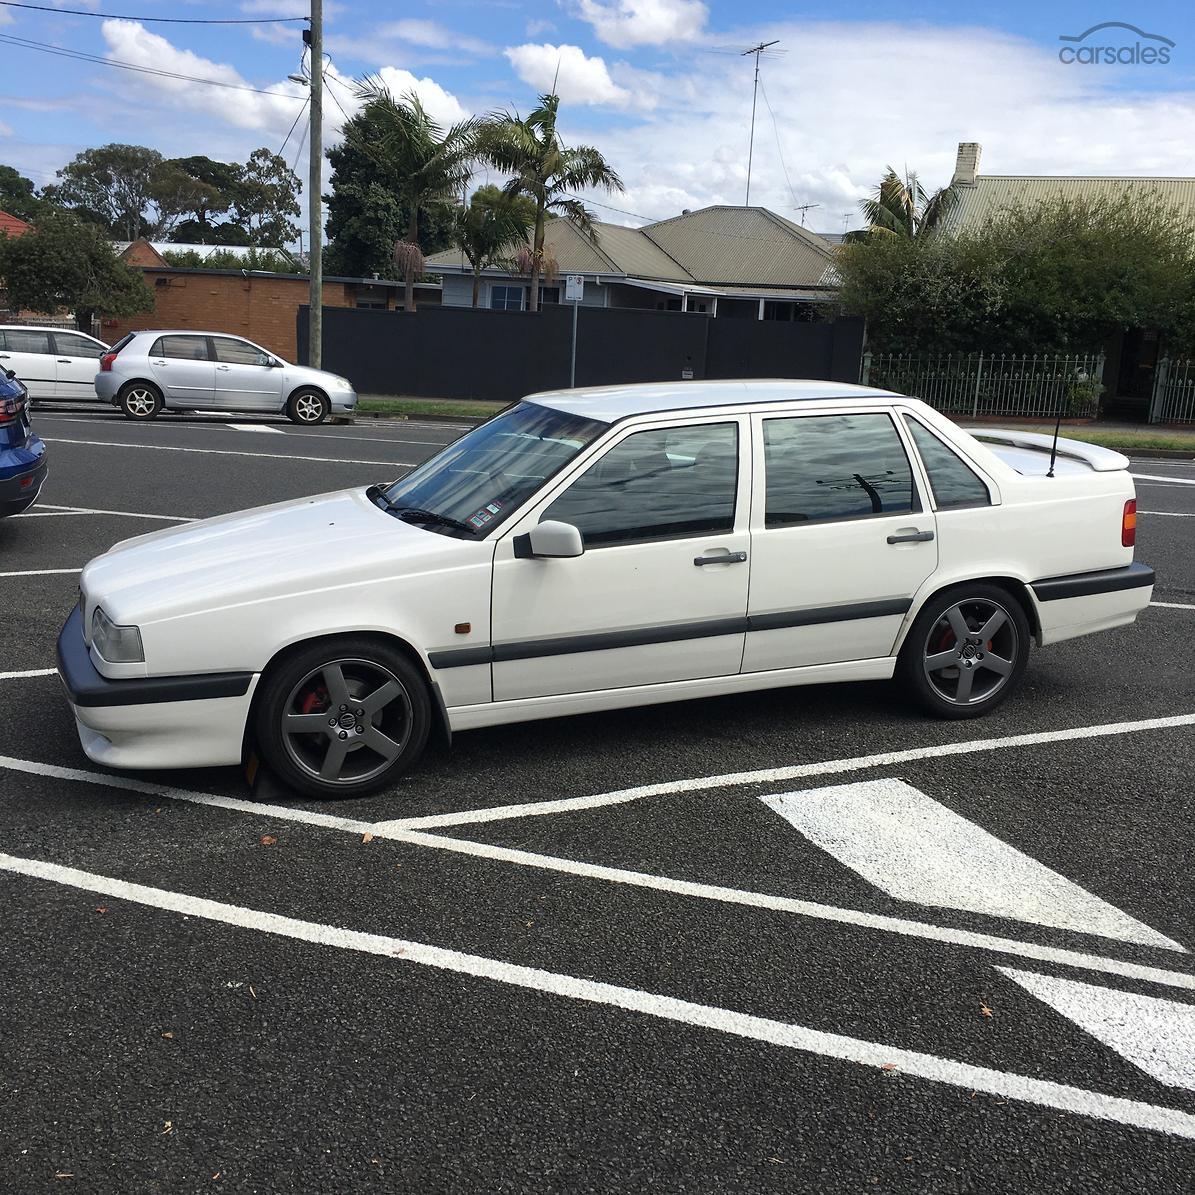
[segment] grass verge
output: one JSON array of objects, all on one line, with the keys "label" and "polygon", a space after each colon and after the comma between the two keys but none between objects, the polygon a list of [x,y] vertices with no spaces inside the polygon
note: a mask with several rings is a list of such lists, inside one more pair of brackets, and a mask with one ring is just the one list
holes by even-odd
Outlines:
[{"label": "grass verge", "polygon": [[359,398],[358,409],[361,413],[372,412],[413,417],[430,415],[469,418],[487,418],[510,404],[503,402],[477,401],[377,396],[366,395]]}]

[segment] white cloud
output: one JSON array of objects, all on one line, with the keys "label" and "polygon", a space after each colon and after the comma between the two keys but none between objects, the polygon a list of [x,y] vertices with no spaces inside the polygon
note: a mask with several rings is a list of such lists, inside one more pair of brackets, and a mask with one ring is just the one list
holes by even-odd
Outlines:
[{"label": "white cloud", "polygon": [[[413,91],[417,95],[427,112],[440,124],[447,125],[461,121],[473,114],[465,109],[456,96],[428,77],[418,78],[408,70],[386,65],[377,73],[393,96],[401,97]],[[354,109],[350,107],[349,112],[353,113]]]},{"label": "white cloud", "polygon": [[11,137],[14,131],[12,127],[0,120],[0,137]]},{"label": "white cloud", "polygon": [[379,25],[373,36],[383,39],[395,39],[419,47],[482,55],[493,53],[493,47],[481,40],[459,33],[431,20],[419,19],[404,19]]},{"label": "white cloud", "polygon": [[599,39],[611,46],[623,49],[643,45],[659,45],[670,42],[689,41],[701,35],[709,14],[707,6],[698,0],[577,0],[576,14],[591,25]]},{"label": "white cloud", "polygon": [[599,57],[588,57],[579,47],[572,45],[528,44],[507,48],[504,52],[519,78],[542,93],[555,87],[563,102],[624,107],[630,104],[634,98],[631,92],[617,85],[611,77],[604,60]]},{"label": "white cloud", "polygon": [[525,27],[525,32],[528,37],[537,37],[556,31],[556,26],[552,21],[544,19],[536,19],[534,18],[527,21]]}]

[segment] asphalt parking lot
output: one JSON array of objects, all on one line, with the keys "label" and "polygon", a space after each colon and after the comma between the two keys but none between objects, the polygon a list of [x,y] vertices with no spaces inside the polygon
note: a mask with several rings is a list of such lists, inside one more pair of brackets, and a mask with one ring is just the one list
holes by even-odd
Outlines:
[{"label": "asphalt parking lot", "polygon": [[796,689],[462,733],[389,794],[328,805],[248,785],[237,769],[116,776],[86,761],[53,668],[55,639],[86,561],[122,538],[243,507],[395,477],[462,430],[445,424],[373,422],[305,430],[266,420],[166,419],[140,427],[100,412],[40,407],[34,423],[51,451],[51,476],[37,508],[0,524],[0,890],[3,962],[0,966],[0,1191],[678,1191],[1187,1192],[1195,1174],[1195,910],[1191,872],[1195,691],[1187,654],[1195,620],[1195,462],[1138,460],[1139,557],[1158,569],[1154,603],[1135,626],[1036,652],[1020,694],[984,721],[927,722],[884,684]]}]

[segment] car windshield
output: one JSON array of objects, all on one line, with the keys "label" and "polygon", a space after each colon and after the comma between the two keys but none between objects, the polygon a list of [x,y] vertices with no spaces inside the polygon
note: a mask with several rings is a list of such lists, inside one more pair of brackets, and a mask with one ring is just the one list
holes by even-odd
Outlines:
[{"label": "car windshield", "polygon": [[609,426],[605,423],[524,401],[477,427],[395,483],[372,491],[376,500],[402,518],[445,534],[478,536],[492,530]]}]

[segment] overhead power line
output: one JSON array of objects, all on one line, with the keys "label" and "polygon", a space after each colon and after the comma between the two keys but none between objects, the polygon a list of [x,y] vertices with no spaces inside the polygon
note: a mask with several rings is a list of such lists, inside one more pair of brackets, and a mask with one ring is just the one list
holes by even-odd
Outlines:
[{"label": "overhead power line", "polygon": [[571,198],[586,204],[591,204],[597,207],[627,215],[652,223],[660,222],[658,218],[628,211],[590,198],[586,198],[575,194],[565,193]]},{"label": "overhead power line", "polygon": [[142,23],[161,23],[195,25],[225,25],[286,23],[307,22],[308,17],[244,18],[232,18],[214,19],[138,16],[62,8],[54,6],[25,3],[17,0],[0,0],[0,6],[53,13],[59,15],[70,15],[106,19],[135,21]]},{"label": "overhead power line", "polygon": [[303,97],[284,92],[261,89],[244,84],[238,84],[163,70],[115,59],[111,59],[64,47],[6,35],[0,35],[0,42],[49,54],[148,75],[190,82],[227,89],[297,100]]}]

